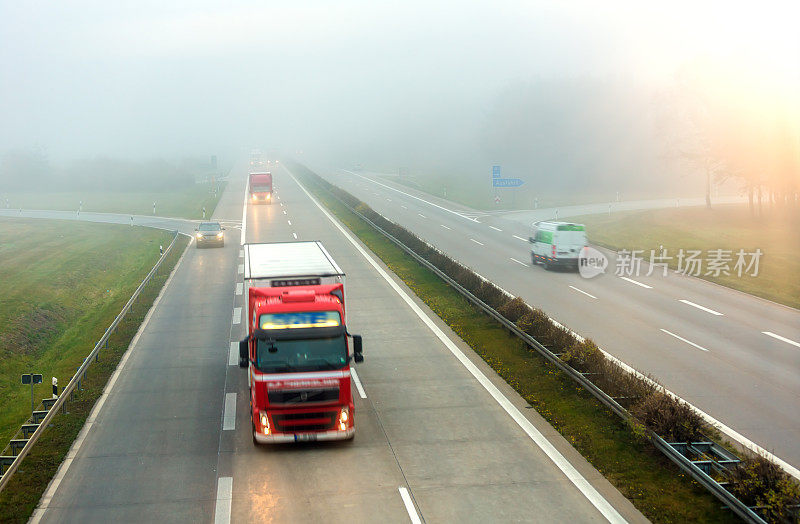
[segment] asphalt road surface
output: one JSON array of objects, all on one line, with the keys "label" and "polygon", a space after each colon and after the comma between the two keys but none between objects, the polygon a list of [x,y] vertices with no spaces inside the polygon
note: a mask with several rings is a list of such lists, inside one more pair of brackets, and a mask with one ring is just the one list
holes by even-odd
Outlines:
[{"label": "asphalt road surface", "polygon": [[[358,197],[383,215],[405,227],[506,290],[525,299],[580,335],[593,339],[603,349],[639,371],[651,374],[669,389],[721,422],[728,434],[759,444],[796,468],[800,460],[800,311],[705,281],[669,272],[665,278],[657,271],[648,277],[646,263],[640,275],[623,278],[614,275],[613,261],[610,274],[586,280],[575,273],[546,270],[530,263],[530,219],[551,218],[550,211],[513,213],[508,217],[478,212],[403,186],[384,178],[375,178],[344,170],[322,171],[318,173]],[[607,203],[596,206],[576,206],[580,213],[607,212]],[[658,207],[658,202],[645,202],[640,208]]]},{"label": "asphalt road surface", "polygon": [[[319,207],[285,169],[273,169],[278,200],[272,205],[243,207],[246,166],[234,172],[214,216],[228,224],[226,246],[221,249],[188,249],[121,366],[119,376],[107,390],[35,513],[35,522],[253,522],[370,522],[511,521],[640,522],[644,517],[539,416],[394,276]],[[365,362],[356,367],[355,441],[255,448],[250,437],[247,374],[236,365],[236,341],[244,335],[244,289],[239,235],[242,221],[247,242],[321,240],[347,274],[348,330],[364,335]],[[29,216],[130,223],[130,216],[25,212]],[[191,232],[195,224],[191,221],[134,216],[135,223]]]}]

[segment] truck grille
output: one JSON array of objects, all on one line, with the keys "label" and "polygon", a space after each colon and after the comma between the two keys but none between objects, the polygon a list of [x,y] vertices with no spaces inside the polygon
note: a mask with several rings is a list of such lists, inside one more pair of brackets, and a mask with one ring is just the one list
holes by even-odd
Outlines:
[{"label": "truck grille", "polygon": [[315,389],[292,390],[278,390],[268,391],[268,400],[270,405],[283,405],[313,403],[332,402],[338,401],[339,397],[339,388],[313,388]]},{"label": "truck grille", "polygon": [[328,430],[333,428],[336,416],[339,411],[328,411],[324,412],[317,412],[286,414],[273,414],[272,419],[276,429],[278,432],[293,433]]}]

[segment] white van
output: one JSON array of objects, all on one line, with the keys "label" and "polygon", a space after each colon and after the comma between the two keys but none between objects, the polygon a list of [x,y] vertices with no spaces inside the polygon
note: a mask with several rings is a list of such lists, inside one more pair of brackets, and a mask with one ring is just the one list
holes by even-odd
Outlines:
[{"label": "white van", "polygon": [[577,270],[579,254],[584,247],[588,245],[584,225],[566,222],[542,221],[533,224],[533,235],[528,239],[532,245],[531,252],[531,264],[543,264],[546,270],[555,267],[566,267]]}]

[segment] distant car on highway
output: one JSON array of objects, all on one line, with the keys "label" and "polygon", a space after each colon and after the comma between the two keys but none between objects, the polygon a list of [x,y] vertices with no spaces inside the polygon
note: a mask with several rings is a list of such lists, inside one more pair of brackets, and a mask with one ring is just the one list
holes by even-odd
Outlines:
[{"label": "distant car on highway", "polygon": [[565,267],[576,270],[578,269],[579,257],[581,250],[588,245],[584,225],[575,223],[547,221],[533,223],[533,234],[529,239],[531,245],[531,264],[542,264],[548,270],[554,267]]},{"label": "distant car on highway", "polygon": [[197,248],[213,246],[224,247],[224,229],[219,222],[201,222],[195,230],[195,236]]}]

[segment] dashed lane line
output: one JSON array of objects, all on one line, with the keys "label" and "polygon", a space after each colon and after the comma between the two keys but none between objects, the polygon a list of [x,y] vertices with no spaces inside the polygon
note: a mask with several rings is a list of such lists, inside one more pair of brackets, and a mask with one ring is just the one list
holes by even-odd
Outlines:
[{"label": "dashed lane line", "polygon": [[705,348],[680,336],[676,334],[662,328],[661,331],[677,339],[694,347],[703,351],[708,352],[708,349]]},{"label": "dashed lane line", "polygon": [[619,277],[623,280],[641,287],[648,289],[652,289],[652,286],[645,284],[629,278],[627,277]]},{"label": "dashed lane line", "polygon": [[570,285],[569,286],[570,288],[589,297],[593,299],[597,299],[597,297],[578,288],[574,286]]},{"label": "dashed lane line", "polygon": [[685,299],[678,300],[683,303],[717,316],[723,316],[723,313],[718,312],[709,308],[705,307]]}]

